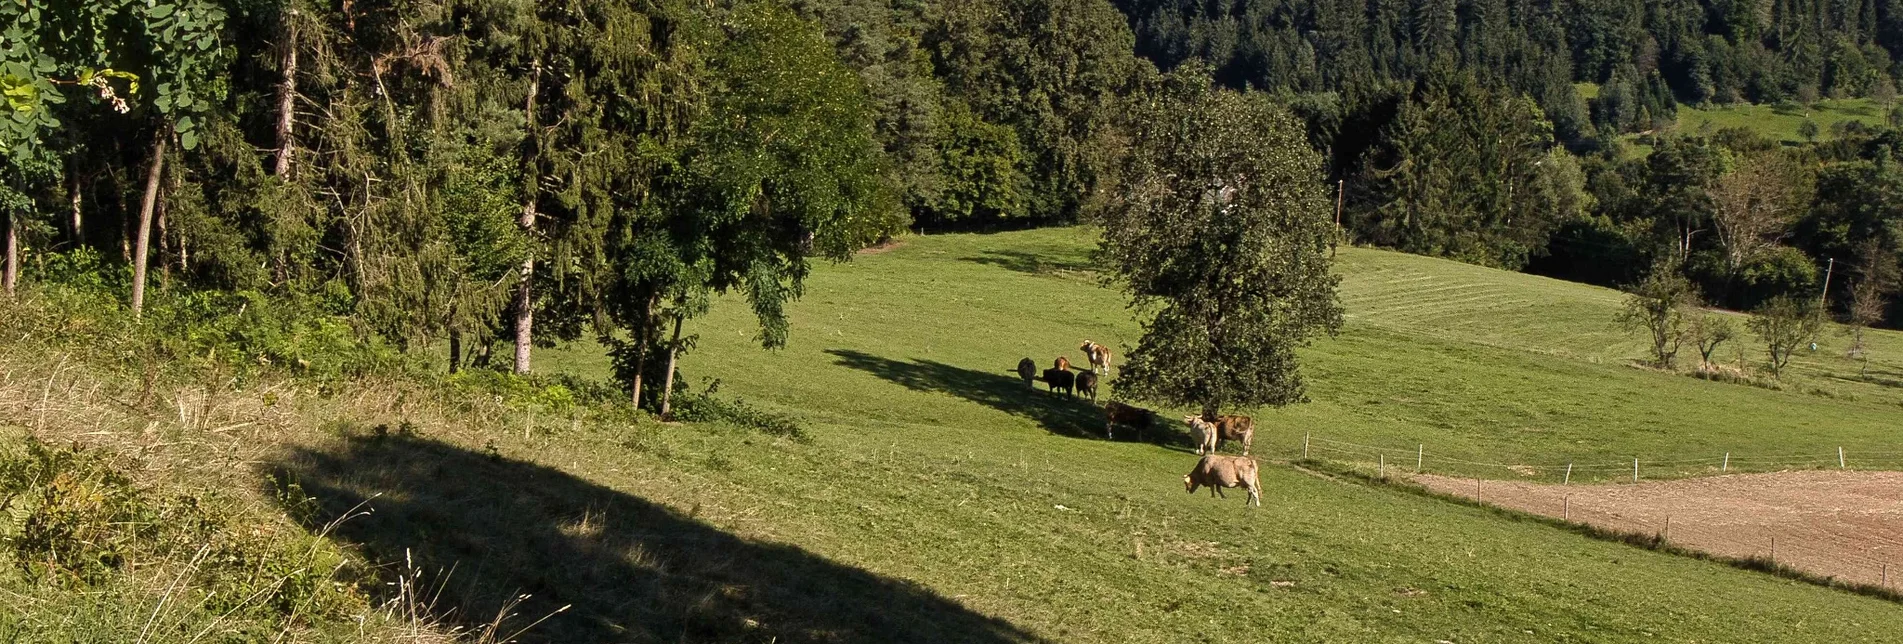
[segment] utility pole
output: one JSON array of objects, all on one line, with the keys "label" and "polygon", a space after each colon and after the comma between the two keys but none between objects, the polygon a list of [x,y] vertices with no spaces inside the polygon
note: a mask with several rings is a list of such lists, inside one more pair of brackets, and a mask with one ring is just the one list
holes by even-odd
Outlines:
[{"label": "utility pole", "polygon": [[1330,244],[1331,256],[1331,260],[1335,257],[1337,250],[1337,245],[1342,235],[1341,218],[1343,206],[1345,186],[1345,179],[1338,179],[1337,202],[1337,210],[1335,214],[1335,232]]},{"label": "utility pole", "polygon": [[1819,309],[1819,315],[1823,315],[1826,311],[1826,300],[1829,286],[1834,268],[1834,258],[1828,258],[1826,278],[1823,289],[1820,293],[1818,309]]}]

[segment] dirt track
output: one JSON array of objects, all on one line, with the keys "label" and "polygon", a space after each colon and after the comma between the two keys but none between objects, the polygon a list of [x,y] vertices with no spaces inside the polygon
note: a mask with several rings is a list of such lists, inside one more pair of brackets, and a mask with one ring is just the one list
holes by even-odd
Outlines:
[{"label": "dirt track", "polygon": [[[1566,486],[1489,480],[1480,482],[1477,498],[1493,505],[1629,532],[1661,534],[1677,545],[1732,557],[1773,556],[1780,563],[1854,583],[1883,584],[1887,562],[1889,588],[1903,587],[1903,472],[1794,471],[1762,474],[1745,474],[1640,483]],[[1476,498],[1476,480],[1417,474],[1412,480],[1440,492]]]}]

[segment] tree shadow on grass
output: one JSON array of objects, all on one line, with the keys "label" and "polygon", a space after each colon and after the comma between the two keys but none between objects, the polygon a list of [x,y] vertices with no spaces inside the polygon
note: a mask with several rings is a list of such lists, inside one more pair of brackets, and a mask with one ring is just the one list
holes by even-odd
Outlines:
[{"label": "tree shadow on grass", "polygon": [[433,618],[468,629],[481,629],[515,598],[526,594],[497,638],[549,615],[553,616],[516,639],[525,642],[1023,642],[1040,640],[1004,621],[974,613],[917,585],[843,565],[791,546],[748,540],[722,531],[673,509],[548,468],[424,439],[393,437],[349,441],[333,450],[298,450],[277,466],[277,479],[302,486],[288,508],[315,532],[331,519],[367,510],[336,525],[332,537],[359,546],[370,559],[399,573],[405,568],[449,575],[422,579],[423,588],[442,588],[430,609]]},{"label": "tree shadow on grass", "polygon": [[994,266],[1017,272],[1036,275],[1052,275],[1062,272],[1084,273],[1094,271],[1096,267],[1087,260],[1052,256],[1023,251],[1009,250],[987,250],[977,255],[960,258],[964,261],[990,266]]},{"label": "tree shadow on grass", "polygon": [[[916,391],[949,393],[1036,422],[1048,431],[1069,437],[1104,438],[1105,419],[1103,409],[1085,398],[1067,398],[1061,393],[1052,393],[1040,382],[1034,391],[1014,374],[1002,367],[995,373],[975,370],[930,360],[899,361],[852,350],[830,349],[826,353],[835,356],[837,364],[868,372]],[[1189,443],[1159,416],[1143,434],[1145,440],[1164,444]],[[1128,435],[1126,428],[1119,428],[1119,440]]]}]

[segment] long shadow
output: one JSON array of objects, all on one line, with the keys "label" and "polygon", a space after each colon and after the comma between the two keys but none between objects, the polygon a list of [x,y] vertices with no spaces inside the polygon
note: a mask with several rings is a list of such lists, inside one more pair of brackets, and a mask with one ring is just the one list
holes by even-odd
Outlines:
[{"label": "long shadow", "polygon": [[[867,372],[917,391],[950,393],[1004,412],[1033,420],[1048,431],[1071,437],[1104,438],[1104,413],[1102,408],[1083,398],[1069,398],[1060,393],[1051,393],[1041,382],[1034,391],[1015,375],[1002,368],[996,373],[975,370],[930,360],[899,361],[852,350],[830,349],[826,352],[835,357],[838,364]],[[1185,433],[1174,431],[1171,424],[1159,416],[1143,434],[1145,440],[1164,444],[1189,443]],[[1119,428],[1119,440],[1129,435],[1128,430]]]},{"label": "long shadow", "polygon": [[332,534],[392,570],[454,571],[421,583],[436,595],[431,617],[467,628],[483,628],[513,599],[523,596],[498,638],[545,616],[552,616],[516,639],[525,642],[1025,642],[1039,639],[1005,622],[972,612],[922,587],[833,562],[795,547],[755,541],[729,534],[667,507],[551,469],[424,439],[390,437],[352,441],[334,451],[299,450],[277,466],[278,480],[298,485],[314,502],[286,502],[313,532],[333,518],[368,510],[337,525]]},{"label": "long shadow", "polygon": [[987,250],[978,255],[963,257],[963,261],[998,267],[1017,272],[1036,275],[1050,275],[1061,271],[1070,272],[1087,272],[1096,268],[1086,260],[1066,259],[1023,251],[1007,250]]}]

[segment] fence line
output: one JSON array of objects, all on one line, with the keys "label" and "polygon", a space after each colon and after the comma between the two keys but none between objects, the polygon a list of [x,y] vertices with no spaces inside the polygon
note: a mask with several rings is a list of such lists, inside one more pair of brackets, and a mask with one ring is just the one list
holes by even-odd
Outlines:
[{"label": "fence line", "polygon": [[[1424,450],[1424,444],[1417,444],[1415,449],[1376,446],[1326,438],[1309,434],[1304,439],[1310,449],[1362,457],[1368,462],[1374,462],[1384,456],[1394,456],[1397,467],[1405,464],[1404,456],[1414,456],[1425,471],[1428,464],[1450,464],[1507,469],[1521,474],[1528,469],[1557,471],[1567,469],[1586,472],[1603,471],[1621,472],[1633,470],[1633,461],[1625,460],[1614,463],[1583,461],[1540,463],[1508,463],[1466,459]],[[1809,467],[1842,464],[1844,470],[1849,466],[1892,465],[1903,467],[1903,451],[1846,450],[1842,453],[1741,455],[1734,451],[1710,457],[1649,460],[1639,457],[1642,480],[1644,470],[1660,467],[1679,469],[1700,465],[1721,467],[1726,472],[1736,465]]]},{"label": "fence line", "polygon": [[[1649,521],[1618,510],[1588,507],[1565,494],[1555,504],[1563,521],[1631,533],[1658,535],[1662,540],[1730,557],[1766,558],[1773,562],[1843,580],[1891,589],[1903,588],[1903,565],[1896,565],[1883,554],[1871,553],[1872,547],[1903,548],[1903,541],[1871,533],[1855,540],[1837,539],[1828,531],[1806,534],[1804,538],[1831,545],[1824,547],[1796,539],[1779,540],[1776,527],[1761,526],[1768,538],[1757,544],[1737,538],[1735,529],[1711,526],[1683,519],[1677,521],[1667,512],[1662,522]],[[1390,468],[1407,473],[1432,473],[1436,463],[1507,469],[1521,478],[1494,480],[1509,483],[1539,483],[1525,479],[1528,470],[1555,472],[1565,469],[1567,482],[1575,471],[1612,473],[1611,480],[1625,480],[1624,473],[1634,471],[1635,461],[1540,464],[1512,464],[1462,459],[1428,452],[1422,442],[1413,449],[1367,445],[1310,435],[1302,437],[1308,458],[1341,462],[1352,467],[1381,463],[1377,471],[1385,478]],[[1858,451],[1843,450],[1826,454],[1738,455],[1734,451],[1711,457],[1648,461],[1636,459],[1641,471],[1647,466],[1683,471],[1688,466],[1720,467],[1727,472],[1740,465],[1751,467],[1774,466],[1847,468],[1851,465],[1903,465],[1903,451],[1885,450]],[[1544,500],[1521,498],[1514,504],[1487,500],[1482,479],[1475,478],[1474,500],[1540,514]],[[1415,456],[1414,465],[1404,459],[1388,459],[1390,455]]]}]

